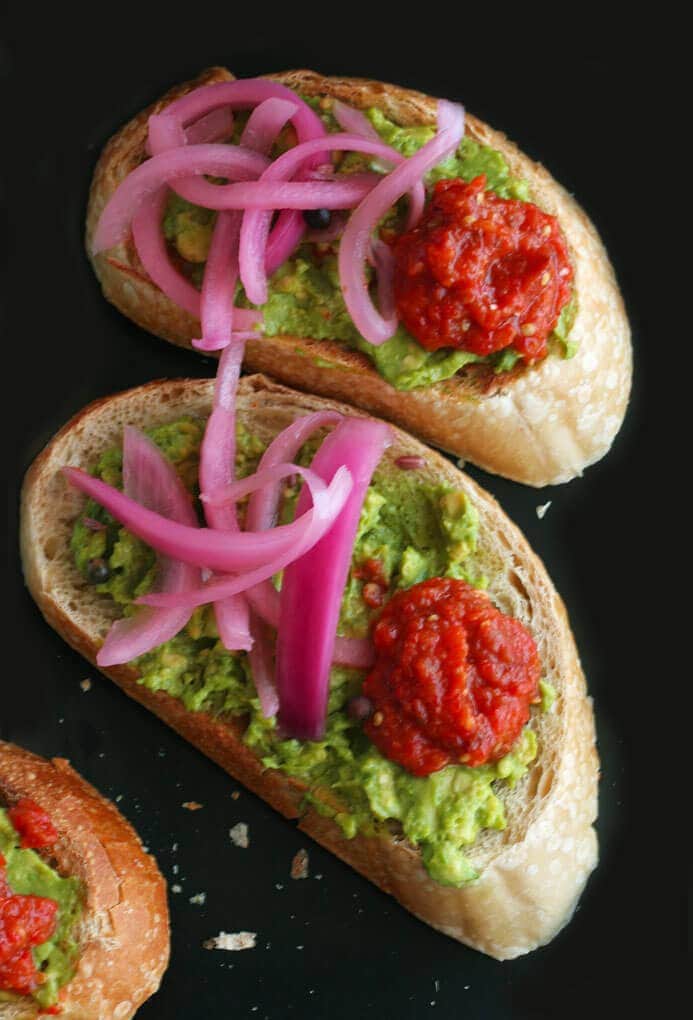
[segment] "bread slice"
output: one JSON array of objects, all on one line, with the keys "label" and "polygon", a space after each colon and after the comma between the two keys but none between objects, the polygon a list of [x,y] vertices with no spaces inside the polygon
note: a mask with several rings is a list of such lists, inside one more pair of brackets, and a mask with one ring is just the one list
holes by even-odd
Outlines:
[{"label": "bread slice", "polygon": [[[578,343],[578,354],[569,361],[552,355],[536,366],[515,371],[489,385],[474,367],[436,385],[405,392],[396,390],[380,376],[366,356],[334,342],[289,336],[267,337],[247,343],[245,368],[267,373],[292,386],[332,398],[346,400],[402,426],[428,442],[495,473],[535,486],[565,482],[607,453],[624,417],[631,384],[630,330],[613,272],[596,230],[579,206],[542,166],[532,161],[502,134],[470,115],[465,129],[470,137],[503,153],[512,173],[529,181],[535,203],[557,217],[565,233],[574,265],[578,310],[570,337]],[[148,277],[130,240],[91,259],[107,299],[146,330],[185,348],[201,333],[198,321],[169,301]],[[332,96],[359,108],[379,107],[389,118],[404,125],[436,123],[436,100],[418,92],[373,81],[325,77],[309,71],[292,71],[269,76],[308,95]],[[195,87],[232,78],[225,68],[210,68],[193,81],[175,88],[124,126],[107,144],[94,171],[87,217],[87,250],[103,206],[124,177],[143,160],[148,116]]]},{"label": "bread slice", "polygon": [[[36,801],[49,815],[60,837],[50,853],[60,874],[79,877],[86,889],[86,904],[80,923],[80,954],[75,975],[65,987],[59,1015],[66,1020],[128,1020],[158,988],[169,959],[169,925],[165,883],[153,858],[144,852],[137,834],[116,808],[76,773],[65,759],[46,760],[12,744],[0,740],[0,798],[10,805],[25,796]],[[0,1002],[1,1020],[28,1020],[39,1015],[39,1005],[32,999],[23,997],[14,1002]]]},{"label": "bread slice", "polygon": [[[565,610],[543,566],[520,533],[489,495],[442,457],[398,429],[394,441],[378,470],[399,471],[393,461],[406,453],[425,458],[422,482],[447,483],[468,492],[480,514],[479,567],[490,580],[489,591],[496,605],[528,626],[537,643],[546,678],[559,693],[552,712],[533,714],[540,749],[536,761],[514,790],[503,792],[509,826],[504,831],[484,833],[468,854],[482,877],[461,890],[436,884],[425,872],[418,851],[395,833],[346,839],[337,825],[310,808],[302,814],[303,783],[265,767],[242,741],[244,721],[188,712],[180,701],[137,684],[137,671],[125,666],[104,671],[132,697],[148,707],[223,768],[289,818],[300,818],[300,828],[402,903],[407,909],[443,932],[498,959],[513,958],[549,940],[569,920],[579,894],[597,859],[597,841],[592,825],[596,815],[597,768],[592,711]],[[27,584],[47,621],[94,665],[96,653],[117,613],[116,605],[87,585],[74,566],[68,546],[72,525],[84,502],[82,496],[68,487],[60,470],[65,464],[90,468],[105,449],[119,443],[126,423],[149,428],[185,415],[208,416],[212,403],[213,380],[158,381],[90,404],[59,432],[31,466],[23,487],[21,521],[22,554]],[[313,395],[295,392],[258,375],[240,379],[237,416],[244,426],[267,441],[297,416],[329,407],[357,416],[360,412]]]}]

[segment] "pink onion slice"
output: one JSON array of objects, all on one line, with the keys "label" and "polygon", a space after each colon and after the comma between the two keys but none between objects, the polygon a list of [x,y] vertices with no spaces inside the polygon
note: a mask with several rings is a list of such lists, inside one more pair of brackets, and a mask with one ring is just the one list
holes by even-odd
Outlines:
[{"label": "pink onion slice", "polygon": [[374,141],[383,142],[378,133],[363,112],[336,99],[332,105],[331,111],[335,119],[344,132],[354,134]]},{"label": "pink onion slice", "polygon": [[[123,452],[123,481],[126,494],[139,503],[187,526],[197,527],[197,520],[189,494],[185,489],[175,470],[152,441],[137,429],[127,426],[124,431]],[[187,609],[168,609],[144,607],[138,610],[135,615],[115,621],[97,657],[97,664],[102,667],[126,663],[171,639],[185,627],[192,612]],[[194,567],[167,557],[159,557],[156,589],[166,592],[180,592],[199,582],[199,571]]]},{"label": "pink onion slice", "polygon": [[272,646],[264,623],[259,619],[251,618],[251,632],[253,639],[253,644],[249,654],[249,662],[253,680],[259,699],[262,713],[265,718],[270,718],[277,714],[279,706],[279,701],[274,678],[274,668]]},{"label": "pink onion slice", "polygon": [[[274,208],[287,208],[287,201],[280,201],[280,195],[289,196],[298,185],[287,183],[293,175],[308,165],[307,161],[316,159],[327,145],[331,151],[355,151],[368,153],[402,164],[405,158],[381,141],[373,141],[354,134],[335,133],[325,138],[298,144],[269,165],[258,182],[254,183],[255,189],[276,188],[277,202]],[[240,276],[248,298],[253,304],[262,305],[267,301],[267,279],[265,265],[265,252],[271,219],[272,207],[256,204],[246,210],[241,231],[240,258]],[[311,180],[310,204],[304,204],[297,207],[305,210],[319,208],[349,208],[350,206],[337,203],[326,189],[353,186],[362,175],[345,175],[337,182],[323,182],[319,179]],[[423,183],[413,180],[411,186],[417,195],[416,202],[423,208]],[[313,205],[313,197],[317,200],[318,196],[326,198]],[[370,176],[363,183],[375,183]],[[247,185],[233,185],[247,190]],[[258,194],[272,194],[258,190]]]},{"label": "pink onion slice", "polygon": [[[338,412],[320,411],[298,418],[279,433],[267,448],[258,466],[258,473],[268,468],[294,459],[305,442],[319,429],[338,424],[344,418]],[[280,493],[279,485],[269,484],[256,490],[249,499],[246,517],[246,529],[261,531],[272,527],[275,523]],[[279,593],[268,579],[245,593],[246,597],[254,613],[276,630],[279,624]],[[373,662],[373,649],[370,640],[364,639],[337,637],[335,642],[334,663],[355,668],[368,668]]]},{"label": "pink onion slice", "polygon": [[[174,147],[180,144],[200,144],[210,142],[222,142],[231,136],[233,129],[234,119],[232,111],[227,108],[219,108],[206,115],[185,129],[182,136],[177,133]],[[169,116],[165,110],[158,114],[153,114],[148,120],[148,136],[145,145],[145,152],[150,156],[164,150],[157,146],[157,140],[152,138],[152,121],[157,118]],[[173,147],[164,143],[163,148]],[[178,125],[177,118],[174,118]]]},{"label": "pink onion slice", "polygon": [[[258,178],[267,164],[266,158],[250,150],[231,145],[210,143],[173,149],[161,153],[144,162],[125,177],[104,207],[98,222],[92,242],[92,252],[96,254],[114,246],[126,239],[131,222],[148,199],[164,184],[194,176],[208,175],[239,179]],[[202,188],[203,196],[210,188],[215,196],[224,187],[201,180],[192,183],[207,186]],[[196,193],[195,204],[205,205]],[[216,208],[216,204],[208,207]]]},{"label": "pink onion slice", "polygon": [[[237,343],[227,346],[220,359],[216,377],[212,412],[207,422],[200,452],[199,483],[202,494],[222,487],[234,481],[236,449],[236,392],[245,345]],[[229,650],[249,650],[252,646],[248,605],[240,595],[215,603],[214,609],[218,633],[223,644]],[[205,520],[210,527],[235,532],[239,531],[235,505],[220,508],[204,503]]]},{"label": "pink onion slice", "polygon": [[271,96],[254,109],[249,118],[241,137],[241,145],[254,150],[268,157],[278,135],[295,112],[298,104],[297,97],[291,100]]},{"label": "pink onion slice", "polygon": [[165,108],[166,114],[176,117],[182,125],[187,125],[220,108],[229,107],[233,110],[251,109],[268,99],[274,97],[284,99],[294,104],[297,108],[291,120],[300,138],[318,137],[326,133],[325,127],[317,114],[297,94],[287,87],[276,82],[261,78],[251,78],[228,82],[223,82],[201,87],[175,100]]},{"label": "pink onion slice", "polygon": [[133,239],[141,262],[150,279],[171,301],[197,319],[200,313],[200,292],[171,264],[161,226],[167,200],[167,188],[161,187],[137,213],[132,222]]},{"label": "pink onion slice", "polygon": [[[327,535],[306,554],[286,568],[280,595],[280,617],[277,640],[277,685],[280,701],[279,723],[288,736],[306,740],[319,740],[324,731],[330,671],[342,596],[350,564],[362,505],[373,473],[384,451],[391,442],[391,430],[385,423],[364,419],[349,419],[340,424],[325,440],[313,460],[311,468],[329,482],[345,465],[352,474],[354,484],[344,510]],[[309,504],[309,494],[305,489],[299,498],[296,515],[304,514]]]},{"label": "pink onion slice", "polygon": [[[67,467],[62,470],[69,483],[96,501],[133,534],[159,552],[195,566],[219,572],[251,571],[281,559],[288,562],[314,544],[329,528],[342,510],[352,486],[351,474],[346,469],[322,494],[317,492],[312,509],[289,523],[261,533],[232,533],[181,525],[141,506],[111,486],[77,468]],[[272,569],[258,581],[275,573],[277,569]],[[164,595],[151,595],[152,599],[169,598]],[[214,597],[223,597],[236,591],[228,591]]]},{"label": "pink onion slice", "polygon": [[238,276],[238,243],[242,214],[238,212],[220,212],[217,217],[205,267],[201,294],[200,315],[202,338],[193,340],[193,345],[197,350],[210,351],[222,349],[232,340],[235,311],[234,304],[236,283]]},{"label": "pink onion slice", "polygon": [[413,182],[420,181],[426,173],[457,148],[464,132],[464,109],[456,104],[438,101],[438,133],[417,152],[380,181],[351,216],[341,241],[339,255],[339,271],[342,290],[347,309],[354,323],[364,339],[376,346],[382,344],[394,334],[397,324],[395,314],[386,315],[372,304],[364,271],[364,264],[368,255],[372,234],[378,222],[386,213],[411,187]]},{"label": "pink onion slice", "polygon": [[[353,485],[351,475],[347,467],[341,467],[323,493],[311,481],[317,477],[306,469],[301,469],[312,491],[314,516],[309,518],[310,510],[292,524],[302,523],[302,530],[296,530],[292,546],[280,550],[275,558],[244,574],[217,580],[213,579],[200,588],[176,595],[158,594],[145,595],[138,601],[142,604],[172,607],[194,607],[247,590],[284,569],[289,563],[309,550],[331,528],[343,509]],[[254,539],[264,539],[268,532],[256,533],[242,533],[242,537]],[[293,527],[293,525],[286,525],[274,529],[270,534]]]},{"label": "pink onion slice", "polygon": [[[374,662],[374,650],[371,641],[367,638],[349,638],[337,636],[335,640],[333,664],[358,669],[369,669]],[[247,591],[245,596],[254,614],[261,620],[268,624],[276,630],[279,624],[280,612],[280,594],[270,582],[265,582]]]},{"label": "pink onion slice", "polygon": [[211,112],[188,126],[185,130],[185,142],[190,145],[211,142],[222,142],[229,138],[233,131],[234,119],[232,111],[226,108],[220,108]]},{"label": "pink onion slice", "polygon": [[[171,262],[161,226],[167,200],[167,189],[163,186],[143,207],[132,222],[133,237],[140,261],[152,282],[174,303],[196,318],[200,318],[201,294],[192,284]],[[233,324],[235,331],[232,335],[237,341],[257,336],[256,328],[263,317],[259,311],[247,309],[234,309]]]}]

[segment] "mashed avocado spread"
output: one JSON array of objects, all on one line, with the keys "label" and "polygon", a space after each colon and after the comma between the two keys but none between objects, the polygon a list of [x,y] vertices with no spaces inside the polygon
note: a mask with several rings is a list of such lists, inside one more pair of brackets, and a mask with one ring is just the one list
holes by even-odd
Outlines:
[{"label": "mashed avocado spread", "polygon": [[[505,825],[504,809],[493,784],[501,781],[511,786],[521,777],[536,754],[535,734],[526,727],[512,752],[495,763],[481,767],[449,766],[425,778],[414,777],[379,753],[344,709],[350,698],[359,693],[364,673],[336,666],[332,671],[326,735],[320,743],[278,739],[273,722],[262,718],[244,653],[230,653],[219,642],[211,607],[201,607],[176,637],[135,661],[142,685],[178,697],[190,711],[248,716],[245,740],[268,766],[304,781],[309,789],[305,801],[334,818],[348,838],[360,831],[375,834],[395,821],[409,841],[420,848],[426,869],[438,883],[459,886],[477,877],[464,852],[482,829],[502,829]],[[349,577],[341,605],[339,633],[352,638],[366,635],[373,612],[362,599],[363,581],[357,575],[364,560],[379,559],[392,592],[433,576],[460,577],[481,588],[486,582],[475,567],[478,515],[464,492],[443,485],[422,485],[416,472],[386,467],[377,470],[363,506]],[[73,529],[72,548],[77,568],[87,577],[90,559],[106,559],[111,576],[96,589],[121,604],[126,614],[133,611],[132,600],[151,586],[156,568],[155,553],[125,531],[98,505],[90,501]],[[205,421],[184,418],[148,432],[193,493],[197,493],[197,464]],[[237,474],[242,477],[253,471],[264,448],[256,438],[241,427],[238,431]],[[103,455],[93,473],[113,485],[121,485],[122,451],[113,448]],[[285,492],[283,514],[286,519],[297,496],[296,489]],[[308,463],[317,443],[311,442],[300,452],[299,461]],[[106,526],[94,531],[94,519]]]},{"label": "mashed avocado spread", "polygon": [[[75,927],[81,913],[82,905],[81,884],[77,878],[60,876],[36,851],[19,847],[19,837],[11,822],[5,809],[0,807],[0,851],[6,862],[7,881],[11,890],[16,894],[46,897],[58,903],[57,922],[53,936],[41,945],[31,949],[35,964],[46,980],[32,994],[42,1007],[49,1007],[57,1002],[60,988],[70,980],[74,973],[78,947],[75,935]],[[11,993],[3,993],[0,989],[0,1001],[11,1001],[16,997]]]},{"label": "mashed avocado spread", "polygon": [[[276,272],[270,280],[268,301],[263,307],[264,331],[267,336],[292,335],[316,340],[331,339],[360,351],[371,359],[380,375],[398,390],[407,390],[428,386],[451,377],[466,365],[481,362],[490,363],[496,373],[512,370],[520,355],[508,348],[488,357],[456,349],[427,350],[401,326],[390,340],[376,348],[361,337],[347,312],[340,288],[337,267],[338,241],[327,244],[304,243]],[[469,181],[483,173],[487,178],[487,187],[501,197],[529,201],[531,197],[527,182],[511,175],[507,162],[500,152],[465,137],[456,151],[427,175],[427,184],[432,185],[439,180],[457,178]],[[209,247],[216,213],[192,205],[176,195],[171,195],[164,218],[164,234],[183,260],[193,279],[199,284]],[[383,140],[408,158],[434,136],[434,126],[401,127],[390,120],[375,107],[365,113]],[[567,359],[575,354],[576,346],[567,338],[577,311],[574,297],[564,308],[552,336],[554,349]],[[376,160],[356,154],[346,154],[339,167],[343,171],[382,169]],[[303,97],[321,115],[329,131],[340,130],[329,110],[330,100]],[[329,358],[316,360],[321,367],[335,367]],[[248,304],[242,292],[238,297],[241,304]]]}]

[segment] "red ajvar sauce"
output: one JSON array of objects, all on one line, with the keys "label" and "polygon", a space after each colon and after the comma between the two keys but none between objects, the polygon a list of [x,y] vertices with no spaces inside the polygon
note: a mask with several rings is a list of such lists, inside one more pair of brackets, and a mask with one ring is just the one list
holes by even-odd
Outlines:
[{"label": "red ajvar sauce", "polygon": [[[5,858],[0,854],[0,989],[27,995],[36,989],[42,980],[42,975],[37,971],[31,951],[32,946],[39,946],[52,936],[56,926],[58,905],[54,900],[44,897],[14,893],[7,882]],[[25,798],[8,810],[8,816],[19,835],[22,848],[40,848],[49,846],[56,841],[58,835],[47,814],[32,800]]]},{"label": "red ajvar sauce", "polygon": [[395,258],[394,290],[398,314],[409,331],[428,351],[450,346],[483,356],[510,347],[531,363],[546,356],[548,338],[571,295],[572,270],[565,239],[556,219],[529,202],[502,198],[485,189],[485,174],[468,183],[458,179],[437,182],[430,202],[417,226],[396,239],[393,247]]},{"label": "red ajvar sauce", "polygon": [[8,811],[8,816],[15,829],[20,836],[20,844],[22,848],[43,848],[51,846],[58,839],[58,833],[46,812],[34,801],[28,798],[22,798],[12,807]]},{"label": "red ajvar sauce", "polygon": [[393,760],[415,775],[424,776],[455,762],[475,767],[508,754],[529,717],[530,705],[539,700],[540,662],[535,642],[522,623],[496,610],[488,596],[460,580],[436,577],[393,595],[372,631],[377,662],[364,683],[363,692],[374,708],[363,729],[387,759]]}]

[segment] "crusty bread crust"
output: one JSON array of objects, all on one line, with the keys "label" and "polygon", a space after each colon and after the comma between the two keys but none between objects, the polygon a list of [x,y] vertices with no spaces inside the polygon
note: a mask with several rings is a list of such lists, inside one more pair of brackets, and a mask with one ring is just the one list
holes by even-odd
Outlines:
[{"label": "crusty bread crust", "polygon": [[[464,889],[445,888],[428,878],[416,849],[392,833],[346,839],[337,824],[309,809],[301,815],[304,784],[267,768],[242,741],[243,721],[188,712],[179,700],[139,685],[135,670],[121,666],[105,671],[125,692],[149,708],[231,774],[289,818],[301,817],[300,827],[428,923],[455,938],[498,959],[512,958],[548,941],[570,918],[579,894],[598,857],[593,822],[596,816],[597,768],[592,711],[564,607],[542,565],[521,534],[487,493],[440,456],[406,434],[394,429],[394,443],[381,465],[381,470],[398,471],[393,461],[406,453],[424,457],[423,482],[446,482],[469,492],[480,515],[479,567],[490,580],[489,592],[497,605],[528,625],[538,645],[546,679],[558,690],[554,711],[533,715],[540,750],[536,761],[515,789],[502,792],[509,824],[504,832],[484,833],[469,853],[482,877]],[[67,464],[90,468],[103,450],[119,442],[124,424],[152,427],[186,414],[208,416],[212,403],[213,380],[159,381],[94,403],[83,410],[56,435],[30,468],[23,487],[21,521],[22,558],[28,587],[48,622],[92,663],[118,608],[83,581],[73,564],[68,542],[72,526],[85,500],[67,485],[60,469]],[[352,408],[287,389],[259,375],[241,378],[238,397],[238,418],[246,427],[267,441],[297,416],[327,407],[358,415]]]},{"label": "crusty bread crust", "polygon": [[[60,836],[51,853],[61,874],[77,876],[84,884],[87,898],[80,926],[80,955],[75,975],[65,988],[60,1016],[68,1020],[128,1020],[157,989],[169,960],[169,925],[165,883],[153,858],[144,852],[138,835],[116,808],[72,769],[65,759],[46,760],[12,744],[0,740],[0,794],[11,804],[23,796],[35,800],[49,815]],[[5,1020],[21,1020],[38,1016],[39,1008],[33,1000],[23,998],[14,1003],[0,1003],[0,1016]]]},{"label": "crusty bread crust", "polygon": [[[285,383],[332,398],[345,400],[393,421],[431,443],[493,472],[536,487],[568,481],[608,452],[625,414],[631,383],[632,361],[629,326],[610,262],[593,225],[578,205],[541,165],[533,162],[503,135],[469,114],[466,131],[471,137],[502,152],[514,174],[529,181],[536,204],[557,217],[567,237],[574,265],[578,310],[571,336],[578,344],[578,354],[569,361],[553,356],[533,367],[512,373],[504,382],[484,391],[472,371],[425,388],[401,393],[381,378],[368,358],[337,343],[289,336],[267,337],[247,343],[245,365],[249,370],[269,373]],[[199,333],[199,322],[171,303],[146,275],[131,241],[91,258],[106,297],[136,323],[158,336],[187,348]],[[122,179],[143,160],[148,116],[195,87],[233,77],[225,68],[211,68],[189,83],[178,86],[123,127],[106,145],[94,172],[87,217],[87,250],[102,208]],[[324,77],[309,71],[292,71],[269,76],[309,95],[329,95],[359,107],[378,106],[391,118],[405,125],[435,122],[436,100],[419,92],[368,80]]]}]

